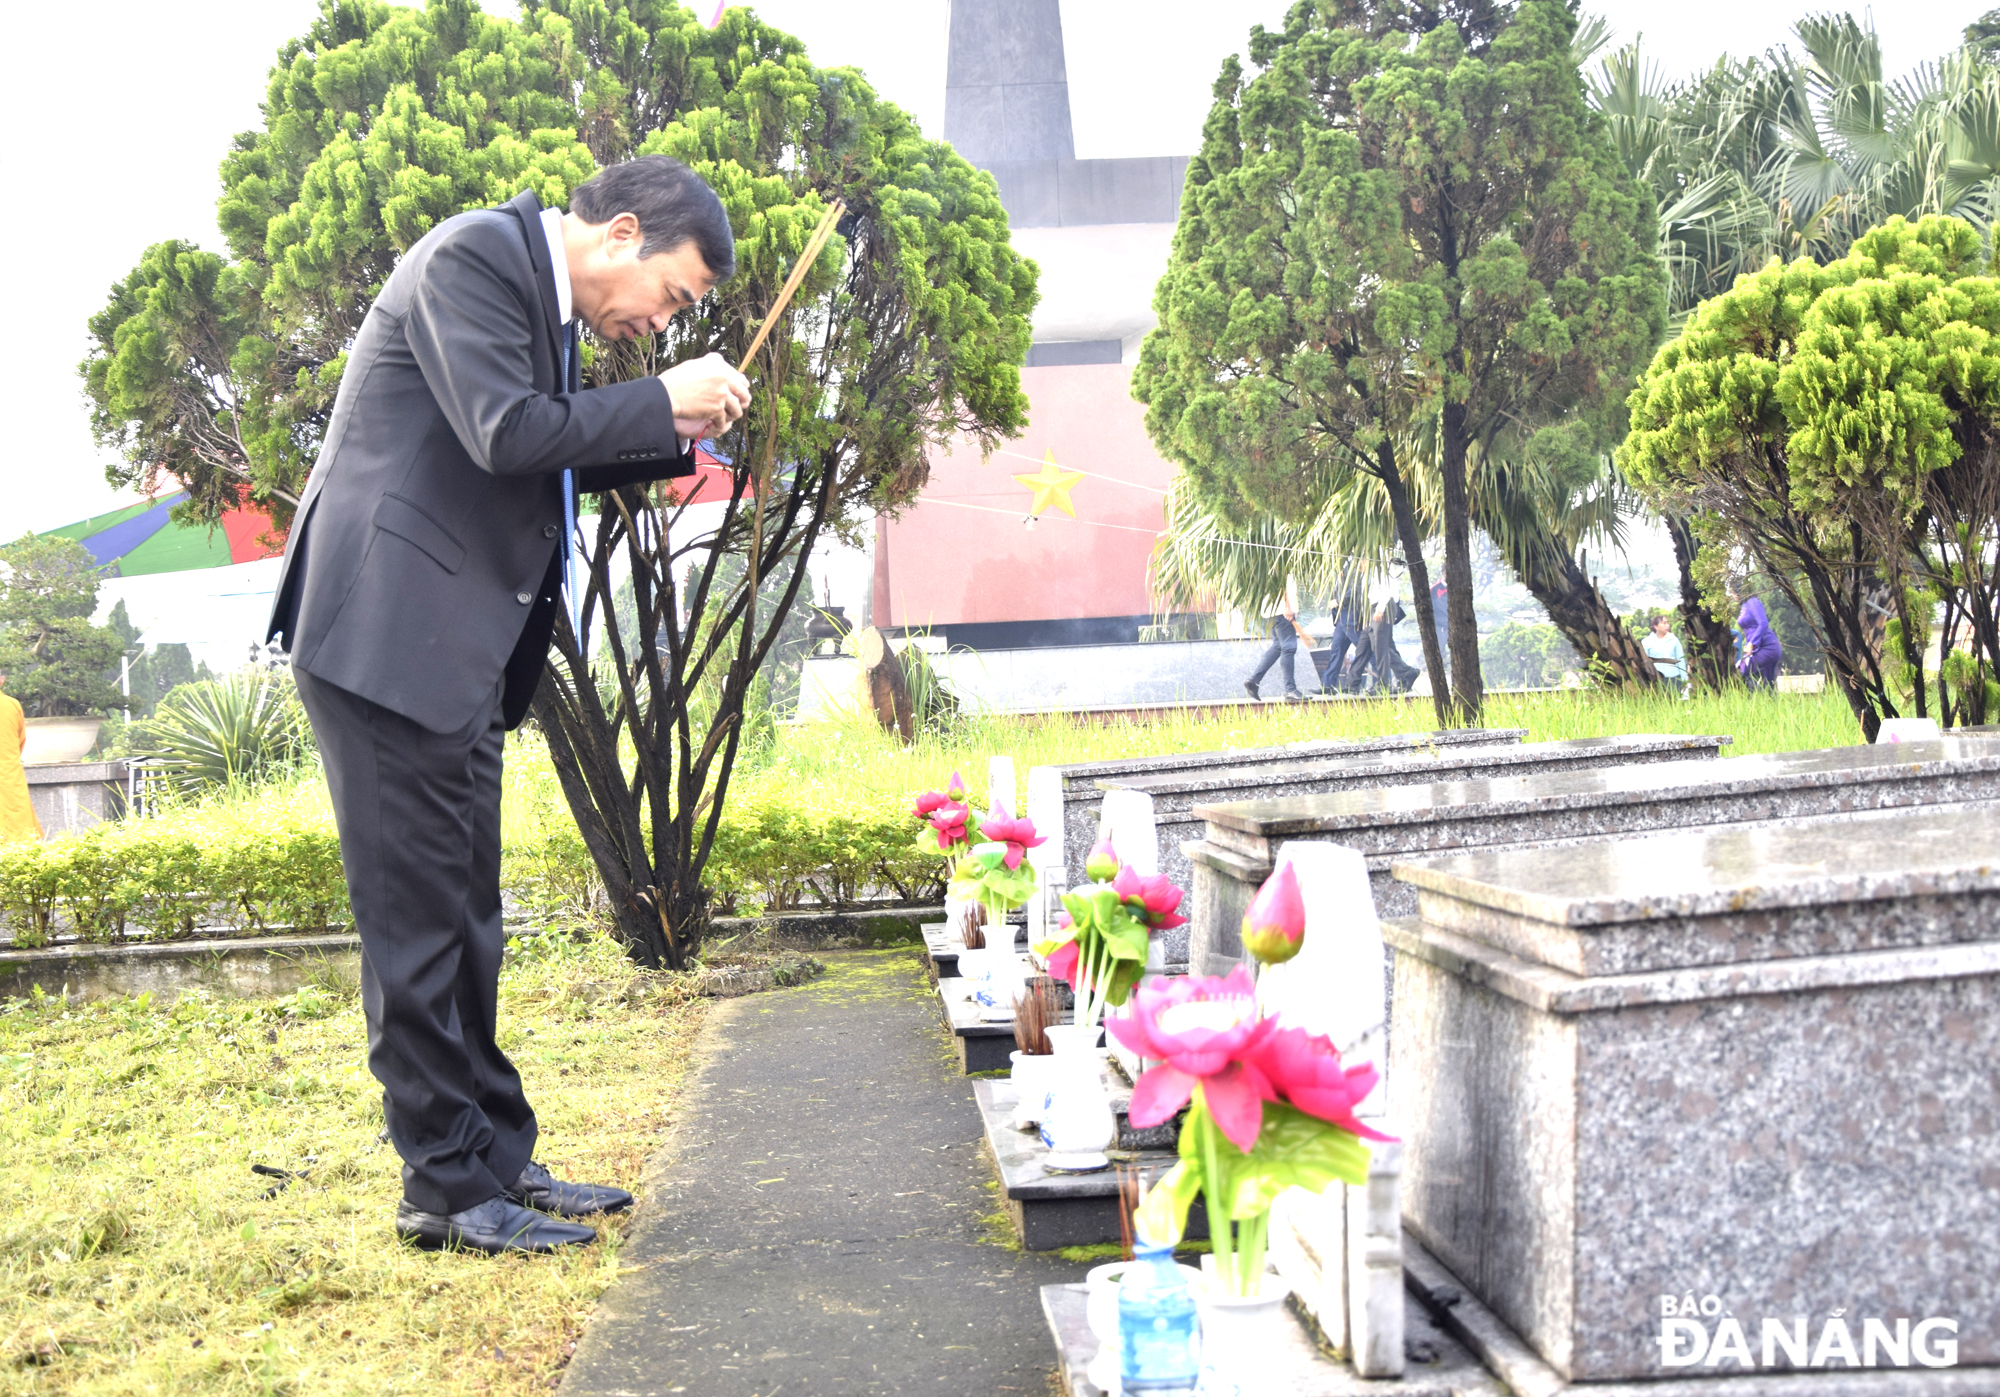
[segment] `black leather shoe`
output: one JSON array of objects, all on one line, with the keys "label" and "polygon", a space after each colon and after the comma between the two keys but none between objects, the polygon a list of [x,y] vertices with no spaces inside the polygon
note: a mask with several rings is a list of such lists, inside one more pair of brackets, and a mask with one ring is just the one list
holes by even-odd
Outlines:
[{"label": "black leather shoe", "polygon": [[406,1200],[399,1205],[395,1226],[398,1236],[426,1250],[468,1249],[494,1254],[510,1251],[541,1253],[596,1240],[594,1228],[558,1221],[529,1210],[501,1195],[469,1209],[445,1216],[417,1209]]},{"label": "black leather shoe", "polygon": [[573,1218],[623,1211],[631,1206],[634,1198],[629,1192],[609,1186],[573,1183],[556,1179],[543,1167],[531,1161],[523,1170],[519,1179],[503,1191],[503,1197],[530,1208],[560,1217]]}]

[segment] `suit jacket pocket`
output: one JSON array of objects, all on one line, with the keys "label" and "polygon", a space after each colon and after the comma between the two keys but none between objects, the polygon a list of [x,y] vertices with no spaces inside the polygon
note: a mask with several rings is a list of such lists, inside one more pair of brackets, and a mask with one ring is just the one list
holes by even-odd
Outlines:
[{"label": "suit jacket pocket", "polygon": [[449,573],[457,573],[463,561],[465,547],[421,508],[400,496],[390,493],[384,495],[373,516],[374,526],[410,542],[427,554]]}]

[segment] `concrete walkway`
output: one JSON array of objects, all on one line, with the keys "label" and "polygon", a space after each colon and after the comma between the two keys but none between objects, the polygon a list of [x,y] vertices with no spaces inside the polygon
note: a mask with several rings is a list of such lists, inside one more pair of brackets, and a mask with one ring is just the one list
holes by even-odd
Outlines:
[{"label": "concrete walkway", "polygon": [[561,1385],[565,1397],[817,1397],[821,1394],[1046,1394],[1056,1355],[1038,1305],[1040,1285],[1081,1279],[1088,1267],[996,1246],[1010,1238],[983,1154],[980,1121],[967,1080],[957,1072],[913,950],[828,954],[829,973],[811,984],[724,1003],[711,1019],[672,1141],[656,1164],[624,1262],[634,1268],[601,1301]]}]

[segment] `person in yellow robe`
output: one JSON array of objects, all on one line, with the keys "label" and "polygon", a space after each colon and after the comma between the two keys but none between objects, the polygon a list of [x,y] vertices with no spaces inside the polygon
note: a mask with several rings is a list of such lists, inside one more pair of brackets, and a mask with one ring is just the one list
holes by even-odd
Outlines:
[{"label": "person in yellow robe", "polygon": [[21,758],[26,738],[24,710],[18,700],[3,692],[7,677],[0,673],[0,843],[42,839],[43,832],[32,806]]}]

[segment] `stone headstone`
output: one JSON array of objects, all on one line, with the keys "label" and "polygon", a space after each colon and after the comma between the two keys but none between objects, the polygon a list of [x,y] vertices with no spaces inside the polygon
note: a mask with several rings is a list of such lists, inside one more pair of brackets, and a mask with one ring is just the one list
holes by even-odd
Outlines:
[{"label": "stone headstone", "polygon": [[1289,961],[1261,969],[1258,995],[1266,1013],[1330,1039],[1352,1062],[1372,1061],[1386,1071],[1385,952],[1363,857],[1358,850],[1327,842],[1291,841],[1279,851],[1276,868],[1289,863],[1298,879],[1307,922],[1299,953]]},{"label": "stone headstone", "polygon": [[1121,790],[1108,793],[1103,803],[1098,835],[1110,840],[1121,862],[1132,867],[1140,874],[1151,875],[1159,872],[1159,852],[1152,797],[1144,792]]},{"label": "stone headstone", "polygon": [[1062,822],[1061,780],[1057,768],[1042,766],[1029,769],[1025,813],[1040,834],[1047,836],[1044,843],[1028,850],[1027,860],[1037,873],[1037,888],[1026,910],[1029,946],[1047,938],[1054,925],[1062,868]]},{"label": "stone headstone", "polygon": [[1016,803],[1016,786],[1014,765],[1010,756],[994,756],[989,758],[987,792],[989,807],[1004,807],[1010,815],[1019,815],[1024,813]]},{"label": "stone headstone", "polygon": [[[1414,1236],[1563,1378],[1575,1383],[1700,1378],[1720,1396],[1774,1366],[1800,1369],[1772,1392],[2000,1392],[1967,1369],[2000,1366],[2000,1089],[2000,822],[1989,807],[1892,810],[1835,822],[1702,830],[1403,864],[1396,871],[1420,896],[1421,915],[1384,924],[1396,954],[1394,1114],[1407,1128],[1403,1217]],[[1855,1357],[1809,1362],[1836,1324],[1860,1347],[1869,1324],[1907,1341],[1898,1373],[1863,1374]],[[1934,1369],[1940,1338],[1956,1338],[1958,1373]],[[1912,1356],[1910,1326],[1950,1321]],[[1773,1324],[1804,1345],[1793,1359],[1767,1335]],[[1670,1335],[1661,1296],[1689,1297]]]}]

